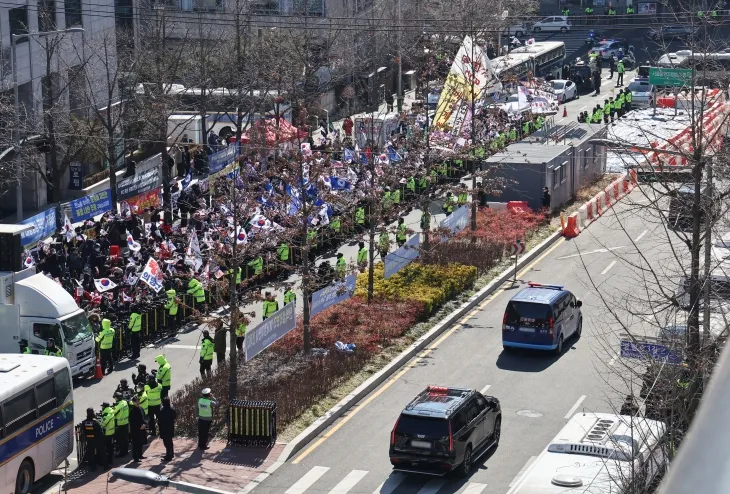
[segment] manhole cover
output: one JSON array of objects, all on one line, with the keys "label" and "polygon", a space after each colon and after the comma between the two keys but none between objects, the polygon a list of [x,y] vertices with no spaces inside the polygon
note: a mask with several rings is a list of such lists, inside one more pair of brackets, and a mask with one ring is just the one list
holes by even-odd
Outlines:
[{"label": "manhole cover", "polygon": [[530,418],[538,418],[542,416],[543,414],[537,411],[531,410],[520,410],[515,413],[518,415]]}]

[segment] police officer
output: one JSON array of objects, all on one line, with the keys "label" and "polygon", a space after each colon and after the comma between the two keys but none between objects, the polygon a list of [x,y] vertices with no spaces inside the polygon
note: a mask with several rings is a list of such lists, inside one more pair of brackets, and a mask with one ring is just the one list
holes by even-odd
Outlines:
[{"label": "police officer", "polygon": [[44,355],[62,357],[63,355],[62,350],[55,345],[55,340],[52,338],[47,341],[47,346],[44,352]]},{"label": "police officer", "polygon": [[19,340],[20,352],[22,354],[31,354],[30,348],[28,346],[28,341],[24,339]]},{"label": "police officer", "polygon": [[344,258],[343,253],[339,252],[341,253],[337,253],[335,266],[335,270],[338,280],[344,280],[347,272],[347,264]]},{"label": "police officer", "polygon": [[384,228],[379,235],[378,245],[378,249],[381,259],[385,259],[389,251],[390,247],[390,242],[391,244],[390,238],[386,230]]},{"label": "police officer", "polygon": [[624,91],[625,95],[624,108],[625,106],[624,111],[627,112],[631,110],[632,94],[631,92],[627,87]]},{"label": "police officer", "polygon": [[287,285],[284,294],[284,305],[286,305],[290,303],[296,303],[296,295],[294,291],[293,290],[291,285]]},{"label": "police officer", "polygon": [[159,366],[159,368],[156,376],[158,381],[162,386],[161,398],[167,397],[171,386],[171,367],[169,363],[163,355],[158,355],[155,359]]},{"label": "police officer", "polygon": [[210,335],[208,330],[202,330],[202,338],[199,362],[200,364],[200,374],[203,379],[211,377],[212,371],[212,366],[214,351],[214,343]]},{"label": "police officer", "polygon": [[127,401],[123,400],[121,392],[115,392],[114,395],[115,400],[114,413],[116,425],[115,434],[115,440],[118,451],[117,457],[124,457],[128,454],[129,448],[129,409]]},{"label": "police officer", "polygon": [[624,85],[623,81],[625,69],[624,65],[623,60],[619,60],[617,64],[617,74],[618,72],[616,87],[619,87]]},{"label": "police officer", "polygon": [[603,116],[604,124],[608,124],[610,119],[611,109],[611,105],[608,99],[604,100]]},{"label": "police officer", "polygon": [[361,273],[363,273],[368,263],[368,250],[365,246],[365,244],[362,240],[358,243],[357,264],[359,269]]},{"label": "police officer", "polygon": [[122,399],[128,402],[132,397],[134,393],[133,389],[129,387],[127,379],[123,377],[120,382],[115,391],[121,393]]},{"label": "police officer", "polygon": [[145,394],[147,395],[148,405],[148,428],[149,432],[152,436],[156,435],[156,420],[159,414],[162,397],[162,387],[156,380],[155,376],[149,376],[148,382],[144,387]]},{"label": "police officer", "polygon": [[140,355],[140,351],[142,322],[142,316],[137,307],[133,306],[128,325],[131,336],[131,348],[132,352],[131,359],[139,359]]},{"label": "police officer", "polygon": [[197,407],[198,423],[199,430],[198,433],[198,448],[202,450],[208,450],[208,437],[213,415],[213,407],[218,405],[215,398],[212,394],[210,388],[204,388],[202,391],[202,396],[199,398]]},{"label": "police officer", "polygon": [[[445,200],[442,209],[446,215],[446,216],[450,216],[454,211],[455,199],[449,190],[446,194]],[[529,127],[529,123],[524,124]]]},{"label": "police officer", "polygon": [[466,205],[468,202],[468,193],[466,189],[466,184],[462,183],[461,185],[461,189],[457,197],[457,205],[460,207]]},{"label": "police officer", "polygon": [[102,371],[103,372],[108,368],[110,373],[114,371],[114,364],[112,356],[112,351],[114,339],[115,331],[111,326],[111,321],[105,317],[101,323],[102,329],[95,340],[99,344],[100,352],[100,356]]},{"label": "police officer", "polygon": [[193,295],[195,304],[201,305],[205,303],[205,292],[201,282],[194,278],[189,279],[187,294]]},{"label": "police officer", "polygon": [[166,289],[167,301],[163,307],[168,310],[168,330],[171,332],[175,332],[177,329],[178,309],[178,305],[176,297],[176,290],[171,288],[167,290]]},{"label": "police officer", "polygon": [[140,384],[145,385],[148,381],[149,376],[147,372],[146,365],[141,363],[137,365],[138,374],[132,373],[132,380],[135,385]]},{"label": "police officer", "polygon": [[265,320],[272,316],[279,308],[278,303],[270,292],[265,292],[265,299],[263,303],[263,313],[262,317],[264,321]]},{"label": "police officer", "polygon": [[149,416],[149,400],[147,395],[145,391],[145,386],[142,382],[136,385],[136,395],[139,400],[140,407],[143,411],[146,418]]},{"label": "police officer", "polygon": [[398,247],[402,247],[406,243],[407,237],[407,229],[403,217],[399,217],[396,232],[396,243]]},{"label": "police officer", "polygon": [[103,402],[101,406],[102,408],[102,417],[101,426],[103,431],[105,452],[104,463],[105,469],[107,469],[112,465],[114,449],[114,439],[116,426],[115,421],[115,416],[114,411],[108,402]]},{"label": "police officer", "polygon": [[88,463],[92,471],[96,468],[97,461],[106,465],[106,455],[103,428],[96,418],[93,408],[89,408],[85,411],[87,415],[82,424],[82,429],[86,446],[84,461]]}]

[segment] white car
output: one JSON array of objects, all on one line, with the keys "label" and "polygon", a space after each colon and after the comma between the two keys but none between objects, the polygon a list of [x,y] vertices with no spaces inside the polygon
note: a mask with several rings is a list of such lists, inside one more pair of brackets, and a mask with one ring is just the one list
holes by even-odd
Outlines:
[{"label": "white car", "polygon": [[598,45],[591,49],[591,53],[601,54],[604,59],[608,59],[612,55],[616,56],[624,47],[623,43],[617,40],[606,40],[599,43]]},{"label": "white car", "polygon": [[519,38],[523,36],[530,31],[529,26],[524,24],[516,24],[506,27],[503,32],[503,35],[511,36],[515,36]]},{"label": "white car", "polygon": [[649,83],[647,79],[635,79],[627,86],[632,95],[632,107],[649,107],[653,105],[655,93],[655,90],[653,85]]},{"label": "white car", "polygon": [[533,32],[548,31],[555,31],[566,32],[570,30],[572,22],[565,16],[549,16],[533,24],[532,28]]},{"label": "white car", "polygon": [[567,80],[557,79],[550,82],[557,97],[559,102],[564,103],[571,100],[578,98],[577,85],[573,81]]}]

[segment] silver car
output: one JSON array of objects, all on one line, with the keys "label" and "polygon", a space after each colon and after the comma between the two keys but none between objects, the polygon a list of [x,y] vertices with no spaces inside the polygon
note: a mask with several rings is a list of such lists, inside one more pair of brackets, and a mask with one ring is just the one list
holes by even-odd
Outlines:
[{"label": "silver car", "polygon": [[627,86],[632,95],[632,107],[649,107],[653,105],[655,94],[655,89],[653,85],[649,84],[648,80],[643,79],[641,80],[634,80]]}]

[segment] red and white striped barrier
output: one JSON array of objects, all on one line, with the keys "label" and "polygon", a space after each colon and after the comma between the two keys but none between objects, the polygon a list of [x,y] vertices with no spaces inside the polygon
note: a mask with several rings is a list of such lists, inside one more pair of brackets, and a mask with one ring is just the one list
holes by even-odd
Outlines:
[{"label": "red and white striped barrier", "polygon": [[590,200],[580,207],[578,211],[569,216],[563,227],[563,235],[568,238],[573,238],[579,235],[579,233],[613,206],[625,196],[632,191],[637,184],[637,180],[636,171],[632,169],[614,181]]}]

